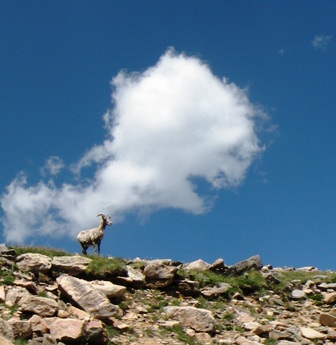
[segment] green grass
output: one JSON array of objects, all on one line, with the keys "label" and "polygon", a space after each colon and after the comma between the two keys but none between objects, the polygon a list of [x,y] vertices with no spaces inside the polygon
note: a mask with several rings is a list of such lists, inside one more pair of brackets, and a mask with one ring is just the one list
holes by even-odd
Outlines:
[{"label": "green grass", "polygon": [[0,269],[0,279],[3,281],[0,281],[0,284],[8,285],[12,285],[14,282],[15,278],[14,273],[10,270],[5,270],[1,268]]},{"label": "green grass", "polygon": [[170,327],[165,330],[175,333],[177,340],[189,345],[202,345],[201,343],[197,342],[194,338],[190,336],[185,333],[182,326],[173,326],[175,327]]},{"label": "green grass", "polygon": [[199,282],[201,288],[208,286],[214,286],[222,282],[227,283],[231,285],[231,289],[227,290],[227,297],[231,296],[237,291],[241,292],[245,294],[253,293],[262,291],[268,285],[265,279],[259,271],[253,271],[247,272],[239,276],[228,276],[208,271],[204,271],[192,270],[188,271],[184,270],[179,270],[179,274],[181,277],[190,279]]},{"label": "green grass", "polygon": [[49,257],[59,256],[63,256],[74,255],[62,250],[55,249],[53,248],[46,247],[40,246],[42,247],[28,246],[14,246],[10,248],[13,248],[15,251],[17,256],[28,253],[35,253],[45,255]]},{"label": "green grass", "polygon": [[85,271],[86,275],[101,278],[113,276],[122,275],[126,270],[126,264],[124,260],[120,258],[107,258],[96,256],[89,256],[92,260]]}]

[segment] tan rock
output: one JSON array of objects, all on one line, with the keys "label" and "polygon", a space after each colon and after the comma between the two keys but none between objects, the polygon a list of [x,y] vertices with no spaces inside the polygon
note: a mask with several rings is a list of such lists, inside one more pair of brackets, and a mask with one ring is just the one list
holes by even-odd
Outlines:
[{"label": "tan rock", "polygon": [[86,340],[88,344],[107,344],[108,340],[108,337],[105,328],[104,324],[99,320],[94,319],[96,320],[89,320],[86,324],[85,322],[85,327],[84,331]]},{"label": "tan rock", "polygon": [[243,336],[239,336],[236,340],[236,343],[239,345],[261,345],[261,343],[251,340],[250,340]]},{"label": "tan rock", "polygon": [[90,282],[93,287],[97,290],[101,292],[105,295],[110,299],[114,298],[118,298],[122,297],[125,293],[126,291],[126,287],[124,286],[113,284],[112,282],[99,280],[95,280]]},{"label": "tan rock", "polygon": [[10,340],[1,335],[0,336],[0,345],[14,345],[14,343]]},{"label": "tan rock", "polygon": [[20,299],[26,294],[29,294],[28,290],[22,287],[13,286],[7,290],[5,300],[5,304],[10,307],[12,307],[17,304]]},{"label": "tan rock", "polygon": [[311,328],[307,327],[301,327],[300,330],[303,337],[307,339],[313,340],[315,339],[322,340],[326,338],[326,335],[319,332]]},{"label": "tan rock", "polygon": [[0,335],[2,335],[8,340],[13,340],[14,338],[13,330],[8,322],[0,318]]},{"label": "tan rock", "polygon": [[26,288],[29,292],[34,293],[36,294],[38,291],[36,284],[32,281],[31,280],[19,279],[15,279],[14,283],[13,284],[17,286],[20,286]]},{"label": "tan rock", "polygon": [[143,273],[146,278],[146,283],[148,287],[153,288],[161,288],[166,287],[172,284],[176,275],[178,268],[173,266],[166,265],[164,261],[160,260],[153,260],[148,263],[144,269]]},{"label": "tan rock", "polygon": [[255,321],[255,317],[246,312],[236,311],[238,315],[237,317],[237,321],[241,322],[242,323],[253,322]]},{"label": "tan rock", "polygon": [[50,331],[51,336],[58,340],[63,341],[74,341],[78,339],[83,335],[83,331],[85,324],[84,320],[72,319],[70,318],[64,319],[53,317],[55,318],[45,318],[45,321]]},{"label": "tan rock", "polygon": [[172,319],[180,321],[182,325],[193,328],[196,332],[214,332],[216,327],[216,322],[213,316],[209,310],[199,308],[191,307],[165,307],[164,310],[167,315]]},{"label": "tan rock", "polygon": [[48,257],[48,256],[36,253],[26,253],[21,255],[16,258],[16,263],[20,270],[23,271],[29,271],[34,273],[38,273],[40,272],[45,273],[49,271],[51,267],[52,258]]},{"label": "tan rock", "polygon": [[213,298],[226,294],[227,292],[231,287],[231,285],[227,283],[221,283],[220,286],[212,287],[206,287],[201,290],[201,294],[206,297],[209,298]]},{"label": "tan rock", "polygon": [[14,318],[11,318],[8,322],[11,327],[15,338],[19,337],[22,338],[27,338],[32,334],[31,323],[27,320],[22,320]]},{"label": "tan rock", "polygon": [[67,309],[66,311],[69,312],[70,315],[74,316],[79,319],[83,320],[87,320],[91,318],[89,313],[85,312],[85,311],[74,306],[70,305]]},{"label": "tan rock", "polygon": [[57,278],[57,282],[62,293],[72,300],[87,312],[94,317],[99,319],[103,319],[111,317],[122,313],[119,307],[110,303],[109,299],[102,293],[94,288],[88,281],[67,275],[68,274],[64,274]]},{"label": "tan rock", "polygon": [[2,284],[0,287],[0,303],[4,303],[5,301],[6,292],[5,294],[5,288]]},{"label": "tan rock", "polygon": [[204,345],[209,345],[213,344],[212,339],[212,337],[207,333],[196,333],[195,336],[196,341],[201,344]]},{"label": "tan rock", "polygon": [[29,294],[25,294],[19,301],[18,303],[22,310],[25,311],[32,312],[44,317],[52,316],[56,314],[58,308],[58,304],[55,300],[48,298],[44,297],[40,297]]},{"label": "tan rock", "polygon": [[326,326],[332,327],[336,326],[336,317],[330,314],[325,313],[321,313],[319,317],[319,321],[321,325]]},{"label": "tan rock", "polygon": [[332,304],[336,302],[336,292],[331,292],[333,293],[328,293],[324,295],[324,302],[327,304]]},{"label": "tan rock", "polygon": [[29,320],[29,321],[31,325],[32,332],[41,333],[46,333],[48,332],[48,328],[46,323],[44,320],[44,319],[37,315],[33,315]]}]

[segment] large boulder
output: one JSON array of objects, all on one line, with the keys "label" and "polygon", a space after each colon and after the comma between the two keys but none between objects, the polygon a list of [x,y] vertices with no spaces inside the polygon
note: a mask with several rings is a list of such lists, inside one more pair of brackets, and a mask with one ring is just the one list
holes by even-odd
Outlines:
[{"label": "large boulder", "polygon": [[[6,321],[0,318],[0,335],[3,335],[9,341],[14,339],[14,336],[12,328],[10,324]],[[0,343],[1,345],[1,340]]]},{"label": "large boulder", "polygon": [[178,267],[168,265],[164,260],[154,260],[148,262],[144,269],[143,273],[146,278],[146,283],[149,288],[162,288],[166,287],[170,285],[174,282],[175,277],[178,270]]},{"label": "large boulder", "polygon": [[45,318],[45,322],[50,331],[50,334],[54,339],[67,342],[71,342],[78,340],[83,336],[83,332],[85,324],[84,320],[69,318],[63,319],[55,317],[53,318]]},{"label": "large boulder", "polygon": [[64,272],[69,274],[70,275],[77,275],[85,271],[88,266],[92,260],[92,259],[85,257],[77,255],[73,255],[75,256],[61,256],[53,257],[52,262],[52,268],[58,271]]},{"label": "large boulder", "polygon": [[205,271],[209,269],[211,265],[210,264],[206,262],[201,259],[199,259],[183,266],[183,269],[188,270],[194,270]]},{"label": "large boulder", "polygon": [[216,322],[212,314],[209,310],[199,308],[191,307],[180,307],[170,306],[164,308],[165,313],[172,319],[179,321],[183,326],[190,327],[198,332],[204,332],[213,333],[216,328]]},{"label": "large boulder", "polygon": [[20,270],[23,271],[29,271],[34,273],[35,274],[42,273],[46,273],[50,270],[52,263],[52,259],[48,256],[36,253],[24,253],[26,254],[19,255],[16,259],[16,263]]},{"label": "large boulder", "polygon": [[101,292],[95,289],[90,282],[64,274],[57,278],[57,282],[62,293],[73,301],[92,316],[98,319],[105,319],[122,313],[119,307],[110,303],[109,299]]},{"label": "large boulder", "polygon": [[15,306],[24,295],[29,294],[28,290],[26,288],[18,286],[14,286],[10,288],[9,288],[7,292],[6,293],[5,300],[5,304],[10,307],[11,307]]},{"label": "large boulder", "polygon": [[18,303],[22,310],[25,311],[32,312],[39,315],[43,317],[46,317],[55,315],[58,309],[58,303],[54,300],[50,298],[36,296],[29,294],[24,294]]},{"label": "large boulder", "polygon": [[239,262],[228,268],[227,273],[228,274],[235,275],[239,275],[244,273],[253,269],[257,270],[261,270],[263,266],[262,260],[261,259],[259,255],[257,255],[250,257],[251,258]]},{"label": "large boulder", "polygon": [[26,320],[21,320],[16,318],[12,318],[8,320],[8,322],[12,329],[13,330],[14,338],[19,338],[17,337],[23,338],[27,338],[31,336],[32,332],[31,324],[30,321]]}]

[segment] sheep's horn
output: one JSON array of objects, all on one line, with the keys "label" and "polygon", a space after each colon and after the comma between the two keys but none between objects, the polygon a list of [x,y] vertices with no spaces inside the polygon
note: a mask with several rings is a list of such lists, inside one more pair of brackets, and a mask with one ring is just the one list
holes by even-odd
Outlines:
[{"label": "sheep's horn", "polygon": [[98,214],[97,217],[102,216],[100,217],[105,217],[105,215],[103,214]]}]

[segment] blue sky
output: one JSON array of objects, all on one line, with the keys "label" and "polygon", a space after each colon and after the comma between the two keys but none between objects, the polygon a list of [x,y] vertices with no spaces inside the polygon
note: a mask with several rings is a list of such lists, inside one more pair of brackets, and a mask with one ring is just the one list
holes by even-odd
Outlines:
[{"label": "blue sky", "polygon": [[313,265],[321,269],[336,269],[335,245],[336,233],[335,194],[336,99],[335,94],[336,55],[335,24],[336,2],[328,1],[124,1],[0,1],[0,117],[0,186],[1,207],[0,243],[52,246],[72,252],[81,252],[75,236],[81,230],[98,224],[97,213],[110,213],[115,224],[107,229],[101,248],[102,254],[130,258],[170,258],[187,262],[201,258],[210,263],[221,257],[229,265],[258,253],[266,265],[299,267]]}]

